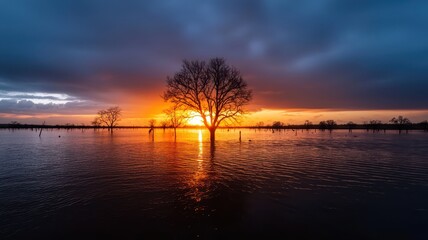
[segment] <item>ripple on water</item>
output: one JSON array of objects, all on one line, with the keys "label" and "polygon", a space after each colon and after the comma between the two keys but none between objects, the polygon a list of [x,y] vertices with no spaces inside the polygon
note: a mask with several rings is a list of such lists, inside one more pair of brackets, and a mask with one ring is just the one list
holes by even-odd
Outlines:
[{"label": "ripple on water", "polygon": [[[344,223],[352,216],[353,226],[360,229],[367,229],[367,219],[371,219],[377,227],[360,233],[364,238],[374,231],[379,236],[387,236],[385,225],[403,236],[418,237],[426,233],[428,218],[426,214],[428,198],[428,143],[426,134],[419,132],[399,135],[394,133],[376,134],[357,131],[350,135],[345,130],[331,133],[307,131],[300,132],[283,131],[279,132],[246,130],[241,129],[243,141],[238,142],[238,131],[219,130],[215,147],[208,143],[208,132],[200,130],[179,130],[176,143],[171,131],[155,130],[155,141],[151,140],[146,130],[118,130],[111,134],[105,131],[45,131],[41,139],[31,131],[0,132],[0,225],[4,236],[28,236],[35,231],[42,236],[59,236],[90,227],[94,231],[119,232],[124,230],[133,236],[148,231],[157,231],[169,227],[170,234],[180,233],[186,236],[209,233],[214,235],[231,230],[250,233],[267,230],[274,232],[288,231],[297,234],[295,226],[304,226],[320,234],[328,234],[339,229],[352,230]],[[325,230],[315,226],[323,226]]]}]

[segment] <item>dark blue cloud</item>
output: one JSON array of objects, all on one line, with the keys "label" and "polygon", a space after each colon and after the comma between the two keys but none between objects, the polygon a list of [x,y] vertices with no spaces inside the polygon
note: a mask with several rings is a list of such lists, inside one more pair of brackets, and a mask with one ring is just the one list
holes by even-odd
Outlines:
[{"label": "dark blue cloud", "polygon": [[60,1],[52,0],[30,1],[16,0],[0,2],[0,91],[63,93],[85,100],[119,104],[127,99],[115,99],[111,93],[120,92],[134,96],[157,92],[161,93],[166,76],[177,71],[183,59],[206,59],[217,56],[224,57],[232,64],[239,68],[255,91],[254,106],[262,108],[394,109],[428,109],[428,34],[426,30],[428,1],[346,1],[336,0],[314,1],[154,1],[126,1],[86,0]]}]

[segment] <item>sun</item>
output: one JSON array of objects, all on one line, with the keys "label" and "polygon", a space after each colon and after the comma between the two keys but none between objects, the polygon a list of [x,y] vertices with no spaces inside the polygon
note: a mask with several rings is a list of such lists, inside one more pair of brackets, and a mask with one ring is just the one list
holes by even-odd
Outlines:
[{"label": "sun", "polygon": [[203,126],[203,120],[201,116],[197,114],[192,114],[190,118],[188,118],[187,123],[188,125],[193,126]]}]

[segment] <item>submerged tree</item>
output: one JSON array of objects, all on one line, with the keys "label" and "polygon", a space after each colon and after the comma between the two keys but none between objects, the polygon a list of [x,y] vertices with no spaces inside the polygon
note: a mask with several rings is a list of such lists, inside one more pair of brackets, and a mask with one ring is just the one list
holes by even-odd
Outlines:
[{"label": "submerged tree", "polygon": [[149,126],[150,128],[148,134],[149,132],[149,137],[151,133],[152,142],[153,140],[154,142],[154,134],[155,136],[154,132],[155,130],[156,120],[154,119],[150,119],[149,122]]},{"label": "submerged tree", "polygon": [[275,129],[279,129],[284,127],[285,125],[283,122],[279,121],[274,121],[272,124],[272,128]]},{"label": "submerged tree", "polygon": [[100,120],[100,117],[98,116],[94,118],[94,119],[91,123],[92,126],[96,128],[101,126],[102,124]]},{"label": "submerged tree", "polygon": [[176,141],[176,129],[181,126],[185,123],[185,121],[189,116],[186,111],[180,108],[180,105],[175,105],[177,104],[173,105],[169,108],[163,111],[166,115],[168,124],[174,129],[174,137]]},{"label": "submerged tree", "polygon": [[256,123],[255,126],[255,127],[260,128],[264,127],[264,122],[262,121],[260,121]]},{"label": "submerged tree", "polygon": [[20,123],[16,121],[11,121],[9,124],[10,127],[16,127],[21,126],[21,123]]},{"label": "submerged tree", "polygon": [[252,97],[252,92],[248,88],[247,84],[243,79],[239,71],[235,68],[226,64],[225,60],[221,58],[213,58],[209,62],[201,61],[184,61],[181,70],[172,77],[167,77],[167,89],[164,93],[163,97],[165,101],[169,101],[174,105],[180,106],[189,111],[198,113],[202,118],[204,125],[209,129],[211,142],[215,142],[215,131],[222,123],[229,124],[237,121],[240,116],[245,113],[244,106],[248,104]]},{"label": "submerged tree", "polygon": [[368,122],[370,128],[372,129],[373,133],[376,131],[380,131],[380,130],[382,123],[380,120],[370,120],[369,123]]},{"label": "submerged tree", "polygon": [[320,121],[319,124],[319,128],[322,132],[323,131],[325,130],[327,125],[326,121]]},{"label": "submerged tree", "polygon": [[398,129],[399,131],[400,134],[402,130],[404,128],[405,128],[407,132],[410,125],[411,125],[411,121],[409,119],[402,116],[398,116],[397,118],[393,117],[390,121],[390,123],[394,124]]},{"label": "submerged tree", "polygon": [[306,130],[309,131],[309,128],[310,130],[313,126],[313,123],[311,121],[307,120],[305,120],[304,125],[303,125]]},{"label": "submerged tree", "polygon": [[[332,120],[327,120],[323,123],[325,123],[325,126],[331,133],[333,129],[336,125],[337,127],[337,125],[336,121]],[[321,121],[320,124],[321,126]]]},{"label": "submerged tree", "polygon": [[92,123],[92,125],[97,126],[105,125],[106,126],[112,131],[115,126],[119,123],[117,122],[121,120],[121,115],[122,109],[117,106],[115,107],[111,107],[107,109],[98,111],[98,116],[97,116]]},{"label": "submerged tree", "polygon": [[169,123],[168,119],[164,119],[160,121],[160,125],[164,131],[169,125]]},{"label": "submerged tree", "polygon": [[352,132],[352,131],[357,125],[357,124],[351,121],[347,122],[349,123],[346,123],[347,128],[348,126],[348,131],[351,132]]},{"label": "submerged tree", "polygon": [[156,120],[154,119],[150,119],[149,122],[149,127],[152,129],[154,129],[156,124]]}]

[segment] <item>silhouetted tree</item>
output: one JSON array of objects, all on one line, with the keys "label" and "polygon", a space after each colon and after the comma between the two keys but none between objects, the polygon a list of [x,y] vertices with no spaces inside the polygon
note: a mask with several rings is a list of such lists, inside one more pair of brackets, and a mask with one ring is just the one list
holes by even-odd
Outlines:
[{"label": "silhouetted tree", "polygon": [[308,131],[312,128],[313,124],[311,121],[307,120],[305,120],[304,125],[305,129]]},{"label": "silhouetted tree", "polygon": [[169,121],[166,119],[164,119],[160,121],[160,125],[164,130],[168,127],[169,123],[168,125]]},{"label": "silhouetted tree", "polygon": [[154,119],[150,119],[149,122],[149,126],[152,130],[154,128],[156,124],[156,120]]},{"label": "silhouetted tree", "polygon": [[382,124],[383,123],[379,120],[370,120],[368,124],[370,129],[372,129],[373,132],[378,131],[379,131]]},{"label": "silhouetted tree", "polygon": [[20,126],[22,124],[16,121],[11,121],[9,124],[9,126],[14,127]]},{"label": "silhouetted tree", "polygon": [[262,128],[264,126],[264,122],[260,121],[261,122],[257,122],[255,126],[258,128]]},{"label": "silhouetted tree", "polygon": [[323,131],[327,128],[327,124],[326,121],[320,121],[319,124],[319,128],[322,132]]},{"label": "silhouetted tree", "polygon": [[345,125],[348,127],[348,131],[351,132],[352,132],[352,130],[358,125],[354,123],[355,122],[350,121]]},{"label": "silhouetted tree", "polygon": [[337,126],[337,123],[333,120],[327,120],[326,122],[327,126],[327,130],[328,128],[330,132],[332,131],[335,126]]},{"label": "silhouetted tree", "polygon": [[91,123],[92,126],[95,127],[100,127],[102,124],[98,116],[96,117],[95,117],[93,121]]},{"label": "silhouetted tree", "polygon": [[204,125],[209,129],[211,142],[215,142],[215,132],[219,125],[223,123],[234,122],[244,113],[244,106],[248,104],[252,97],[251,89],[249,90],[239,71],[233,67],[227,65],[224,59],[220,58],[214,58],[207,63],[204,61],[184,61],[181,70],[172,77],[167,77],[167,90],[163,93],[164,100],[183,107],[187,110],[196,112],[202,117]]},{"label": "silhouetted tree", "polygon": [[174,131],[174,138],[176,141],[176,129],[184,124],[186,119],[189,117],[187,111],[182,110],[182,108],[178,105],[172,105],[171,107],[165,110],[164,111],[167,117],[167,121],[168,121],[171,127],[173,127]]},{"label": "silhouetted tree", "polygon": [[156,122],[156,120],[154,119],[150,119],[149,122],[149,128],[150,126],[149,133],[149,137],[151,133],[152,142],[153,140],[154,142],[154,137],[155,133],[154,133]]},{"label": "silhouetted tree", "polygon": [[336,125],[337,127],[337,123],[333,120],[327,120],[325,121],[326,127],[330,132],[331,132]]},{"label": "silhouetted tree", "polygon": [[411,121],[409,119],[402,116],[398,116],[397,118],[393,117],[390,121],[390,123],[394,124],[398,129],[400,134],[401,134],[402,129],[406,129],[406,131],[408,131],[408,127],[411,125]]},{"label": "silhouetted tree", "polygon": [[107,126],[111,132],[116,125],[117,127],[118,121],[122,120],[121,119],[121,114],[122,110],[117,106],[115,107],[111,107],[107,109],[98,111],[98,116],[97,116],[92,123],[92,124],[96,124],[99,126],[103,125]]},{"label": "silhouetted tree", "polygon": [[367,132],[369,132],[369,128],[370,128],[369,124],[366,120],[365,122],[364,120],[363,125]]},{"label": "silhouetted tree", "polygon": [[279,129],[284,127],[285,125],[283,122],[279,121],[274,121],[272,124],[272,128],[275,129]]}]

